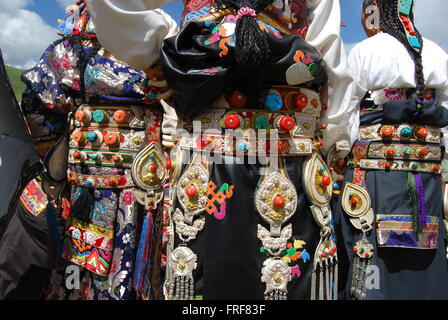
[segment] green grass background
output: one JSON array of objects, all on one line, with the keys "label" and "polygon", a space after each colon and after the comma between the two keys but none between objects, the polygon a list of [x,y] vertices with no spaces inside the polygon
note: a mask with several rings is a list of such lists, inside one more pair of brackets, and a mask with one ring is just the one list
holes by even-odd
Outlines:
[{"label": "green grass background", "polygon": [[10,81],[17,99],[20,103],[21,102],[22,94],[25,89],[25,85],[20,79],[20,77],[24,70],[23,70],[9,66],[6,66],[6,70]]}]

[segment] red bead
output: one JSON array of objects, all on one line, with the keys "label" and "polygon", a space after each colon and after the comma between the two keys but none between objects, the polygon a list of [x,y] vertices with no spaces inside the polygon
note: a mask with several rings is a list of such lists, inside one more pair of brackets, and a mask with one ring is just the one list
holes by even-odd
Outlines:
[{"label": "red bead", "polygon": [[67,179],[67,181],[68,183],[72,183],[74,180],[70,175]]},{"label": "red bead", "polygon": [[236,129],[240,127],[241,121],[239,117],[235,114],[231,114],[226,116],[224,121],[226,128],[231,129]]},{"label": "red bead", "polygon": [[330,185],[331,183],[331,178],[328,176],[324,176],[323,178],[322,176],[322,180],[321,182],[322,186],[325,186],[326,187]]},{"label": "red bead", "polygon": [[84,122],[85,121],[87,117],[85,112],[83,110],[80,110],[76,111],[75,115],[75,119],[80,122]]},{"label": "red bead", "polygon": [[292,117],[288,116],[282,116],[279,122],[280,129],[284,131],[289,131],[293,129],[295,125],[294,119]]},{"label": "red bead", "polygon": [[171,160],[167,160],[166,163],[166,169],[169,170],[172,168],[172,161]]},{"label": "red bead", "polygon": [[119,185],[125,185],[127,182],[126,178],[123,177],[119,179],[118,184]]},{"label": "red bead", "polygon": [[319,141],[319,145],[320,147],[324,146],[324,142],[323,141]]},{"label": "red bead", "polygon": [[428,129],[424,128],[420,128],[417,132],[418,137],[422,138],[426,138],[427,137],[429,133]]},{"label": "red bead", "polygon": [[419,156],[425,157],[427,156],[429,152],[428,151],[427,149],[421,149],[419,153],[421,155]]},{"label": "red bead", "polygon": [[387,156],[390,157],[394,157],[395,155],[395,150],[393,149],[388,149],[387,152]]},{"label": "red bead", "polygon": [[152,172],[156,172],[158,168],[156,165],[152,165],[150,168],[151,173]]},{"label": "red bead", "polygon": [[305,108],[308,104],[308,98],[305,94],[301,93],[295,95],[294,100],[294,105],[297,107],[295,108],[301,109]]},{"label": "red bead", "polygon": [[116,179],[112,178],[109,180],[109,185],[112,186],[116,186],[117,184],[117,183]]},{"label": "red bead", "polygon": [[279,207],[284,207],[285,203],[285,200],[283,196],[279,195],[278,195],[274,198],[273,202],[274,206]]},{"label": "red bead", "polygon": [[326,129],[327,127],[327,125],[326,124],[322,124],[321,127],[322,129]]},{"label": "red bead", "polygon": [[357,252],[357,248],[355,246],[353,249],[354,252]]},{"label": "red bead", "polygon": [[120,162],[121,161],[121,157],[117,155],[113,155],[115,156],[112,156],[112,161],[115,162]]},{"label": "red bead", "polygon": [[440,166],[438,165],[434,165],[433,167],[433,171],[437,172],[440,171]]},{"label": "red bead", "polygon": [[354,198],[353,197],[350,201],[351,205],[355,206],[357,204],[357,200]]},{"label": "red bead", "polygon": [[390,162],[386,162],[385,165],[386,168],[389,169],[391,168],[392,164]]},{"label": "red bead", "polygon": [[369,254],[367,252],[365,255],[366,258],[369,258]]},{"label": "red bead", "polygon": [[322,257],[326,257],[326,253],[324,251],[322,254]]},{"label": "red bead", "polygon": [[248,101],[247,96],[243,93],[239,91],[233,91],[229,98],[229,101],[232,107],[241,108],[246,106]]},{"label": "red bead", "polygon": [[154,210],[154,206],[150,205],[149,204],[148,209],[149,211],[153,211]]},{"label": "red bead", "polygon": [[77,151],[76,150],[73,154],[73,158],[76,159],[80,159],[81,157],[81,152]]},{"label": "red bead", "polygon": [[196,188],[193,184],[189,184],[186,188],[185,190],[187,195],[190,197],[194,197],[197,193],[197,189]]}]

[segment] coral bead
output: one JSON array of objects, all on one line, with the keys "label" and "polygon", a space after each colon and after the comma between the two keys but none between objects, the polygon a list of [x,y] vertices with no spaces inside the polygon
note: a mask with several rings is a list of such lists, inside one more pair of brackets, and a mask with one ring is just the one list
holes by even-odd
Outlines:
[{"label": "coral bead", "polygon": [[273,202],[274,206],[275,206],[280,208],[285,206],[285,200],[283,196],[279,195],[278,195],[274,198]]},{"label": "coral bead", "polygon": [[229,98],[229,103],[230,103],[232,107],[241,108],[245,107],[247,104],[248,99],[246,95],[243,93],[239,91],[233,91]]},{"label": "coral bead", "polygon": [[192,184],[190,184],[186,187],[185,191],[186,193],[189,197],[193,197],[196,196],[197,192],[197,191],[196,187]]},{"label": "coral bead", "polygon": [[321,182],[322,186],[326,187],[330,185],[331,183],[331,178],[329,176],[325,176],[323,177]]},{"label": "coral bead", "polygon": [[279,122],[279,126],[281,130],[285,131],[289,131],[293,129],[295,125],[294,119],[292,117],[288,116],[282,116]]},{"label": "coral bead", "polygon": [[113,116],[113,117],[116,123],[124,123],[126,120],[127,116],[125,111],[121,110],[116,110]]},{"label": "coral bead", "polygon": [[226,128],[231,129],[236,129],[240,127],[241,122],[240,118],[236,115],[235,114],[231,114],[226,116],[224,121]]},{"label": "coral bead", "polygon": [[295,108],[301,109],[305,108],[308,104],[308,98],[305,94],[301,93],[295,95],[294,100],[294,105],[297,107]]},{"label": "coral bead", "polygon": [[104,137],[104,140],[106,144],[110,146],[115,145],[118,141],[118,135],[115,133],[106,133]]},{"label": "coral bead", "polygon": [[394,129],[390,126],[386,126],[381,129],[381,136],[384,138],[390,138],[392,137],[394,133]]},{"label": "coral bead", "polygon": [[420,156],[422,157],[426,157],[428,154],[429,153],[427,149],[421,149],[419,153]]},{"label": "coral bead", "polygon": [[396,154],[394,149],[388,149],[387,152],[387,157],[394,157],[395,155]]},{"label": "coral bead", "polygon": [[424,128],[420,128],[417,132],[418,137],[422,138],[426,138],[427,137],[429,133],[428,129]]}]

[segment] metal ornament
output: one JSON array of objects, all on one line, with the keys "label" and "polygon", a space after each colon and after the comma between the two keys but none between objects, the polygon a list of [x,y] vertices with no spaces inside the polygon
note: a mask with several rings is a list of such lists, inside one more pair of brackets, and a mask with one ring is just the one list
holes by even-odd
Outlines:
[{"label": "metal ornament", "polygon": [[137,201],[147,208],[151,206],[155,208],[163,197],[163,186],[166,182],[167,175],[166,166],[166,160],[163,154],[163,152],[159,144],[154,142],[147,146],[137,154],[133,162],[131,170],[132,179],[138,188],[134,190]]},{"label": "metal ornament", "polygon": [[[168,299],[190,300],[194,299],[194,285],[193,272],[197,266],[197,256],[191,249],[186,246],[186,242],[190,241],[196,238],[198,232],[202,230],[205,224],[205,216],[200,216],[205,209],[207,202],[207,187],[209,180],[209,172],[200,161],[193,159],[190,166],[186,170],[180,178],[177,184],[175,193],[183,211],[178,208],[175,211],[173,217],[176,232],[183,243],[169,253],[169,260],[167,264],[167,276],[164,287],[165,294]],[[197,215],[201,217],[194,220]],[[175,239],[171,239],[172,244]]]},{"label": "metal ornament", "polygon": [[260,215],[270,226],[269,230],[258,224],[257,236],[261,241],[265,250],[276,258],[268,258],[263,264],[261,281],[266,283],[265,300],[287,300],[287,286],[291,278],[291,268],[284,262],[278,258],[278,254],[283,250],[287,248],[287,241],[292,237],[292,225],[290,224],[282,229],[282,225],[293,216],[296,210],[298,199],[296,189],[286,176],[277,171],[267,174],[255,194],[255,205]]},{"label": "metal ornament", "polygon": [[194,299],[194,287],[193,272],[197,267],[197,255],[192,250],[185,246],[179,246],[170,253],[169,260],[169,273],[168,277],[170,280],[169,292],[168,293],[170,299],[183,300],[190,300]]},{"label": "metal ornament", "polygon": [[354,254],[352,266],[352,282],[351,293],[354,298],[360,300],[364,300],[366,296],[366,273],[373,256],[373,245],[368,242],[367,235],[372,229],[374,218],[374,213],[371,204],[370,197],[367,191],[363,188],[361,186],[350,183],[346,183],[342,197],[342,205],[344,210],[349,217],[351,222],[354,227],[362,232],[362,239],[356,242],[353,248]]},{"label": "metal ornament", "polygon": [[287,300],[287,286],[291,279],[291,268],[281,260],[270,258],[264,261],[262,271],[262,282],[266,283],[266,289],[264,293],[265,300]]},{"label": "metal ornament", "polygon": [[303,184],[308,198],[312,204],[310,208],[314,219],[321,229],[320,234],[320,240],[315,252],[313,262],[313,268],[311,288],[311,300],[337,300],[338,268],[337,248],[334,238],[334,230],[332,222],[332,215],[329,203],[331,199],[333,189],[332,188],[331,174],[329,169],[321,157],[318,153],[314,153],[304,164],[303,171]]},{"label": "metal ornament", "polygon": [[352,282],[351,293],[354,298],[358,300],[364,300],[366,296],[366,273],[371,261],[371,259],[373,256],[373,245],[369,243],[366,237],[363,237],[363,240],[357,241],[353,249],[355,255],[353,259]]},{"label": "metal ornament", "polygon": [[[298,199],[296,190],[292,183],[283,175],[276,171],[270,173],[261,184],[255,195],[255,205],[259,213],[264,220],[270,224],[270,235],[276,237],[280,236],[281,227],[283,223],[290,219],[295,212],[297,207],[297,203]],[[276,206],[273,200],[277,197],[282,197],[285,203],[284,206]]]}]

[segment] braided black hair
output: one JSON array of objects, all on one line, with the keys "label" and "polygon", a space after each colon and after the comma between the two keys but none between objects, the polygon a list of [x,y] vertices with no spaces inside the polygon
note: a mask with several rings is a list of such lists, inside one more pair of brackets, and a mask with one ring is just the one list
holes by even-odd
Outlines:
[{"label": "braided black hair", "polygon": [[403,44],[413,59],[415,66],[415,75],[417,102],[417,107],[421,110],[424,99],[425,80],[423,70],[423,65],[421,53],[423,46],[422,36],[416,28],[414,22],[413,3],[408,17],[413,26],[417,38],[420,44],[420,48],[416,49],[410,45],[403,24],[400,19],[398,8],[399,2],[398,0],[364,0],[363,5],[364,8],[376,2],[380,10],[380,30],[391,35]]},{"label": "braided black hair", "polygon": [[[253,89],[259,91],[261,82],[258,78],[261,67],[269,61],[270,51],[267,40],[267,35],[259,27],[257,18],[250,15],[244,15],[236,22],[236,30],[235,59],[246,79],[252,82],[252,86],[248,84]],[[253,9],[257,13],[261,12],[274,0],[216,0],[216,6],[223,6],[237,11],[245,7]]]},{"label": "braided black hair", "polygon": [[86,55],[82,41],[87,39],[83,36],[87,26],[87,22],[90,18],[90,13],[86,10],[86,23],[82,27],[80,34],[70,36],[72,37],[67,38],[78,58],[77,65],[76,67],[80,70],[80,87],[81,97],[84,103],[86,103],[85,84],[84,78],[85,74],[85,71],[89,61],[96,55],[101,48],[101,46],[98,41],[94,41],[90,51]]}]

